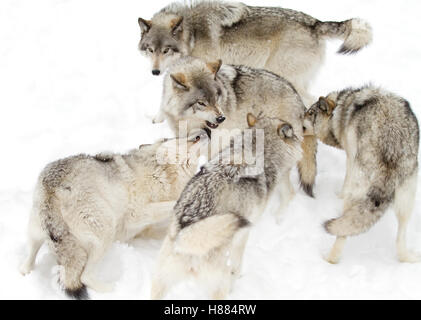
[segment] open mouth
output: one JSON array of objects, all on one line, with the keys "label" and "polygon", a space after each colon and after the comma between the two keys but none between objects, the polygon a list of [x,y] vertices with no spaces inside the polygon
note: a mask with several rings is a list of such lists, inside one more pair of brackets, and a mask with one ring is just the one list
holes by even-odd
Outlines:
[{"label": "open mouth", "polygon": [[206,125],[210,128],[212,129],[216,129],[218,126],[218,124],[215,124],[208,121],[206,121]]}]

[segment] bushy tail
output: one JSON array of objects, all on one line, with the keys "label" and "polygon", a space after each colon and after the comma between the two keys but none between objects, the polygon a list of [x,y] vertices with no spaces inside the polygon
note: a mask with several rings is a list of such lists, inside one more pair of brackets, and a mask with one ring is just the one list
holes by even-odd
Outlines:
[{"label": "bushy tail", "polygon": [[89,299],[86,287],[81,281],[81,276],[86,264],[88,258],[87,253],[83,247],[81,247],[77,239],[69,233],[67,236],[58,246],[59,252],[58,259],[59,264],[64,267],[64,272],[60,276],[60,282],[64,288],[66,295],[73,299],[82,300]]},{"label": "bushy tail", "polygon": [[307,195],[314,198],[313,188],[315,183],[315,179],[317,172],[317,164],[316,160],[317,146],[317,138],[314,136],[305,136],[302,144],[303,154],[302,158],[298,164],[298,168],[301,186]]},{"label": "bushy tail", "polygon": [[320,36],[330,38],[340,38],[345,40],[342,45],[338,51],[338,53],[343,54],[351,54],[356,52],[371,43],[372,39],[372,29],[370,25],[363,20],[356,18],[341,22],[319,22],[316,26],[316,31]]},{"label": "bushy tail", "polygon": [[204,219],[194,224],[184,228],[179,233],[175,243],[175,250],[180,253],[194,255],[205,255],[211,250],[219,247],[229,242],[238,230],[249,225],[249,221],[238,215],[230,213],[229,214],[219,215],[215,215]]},{"label": "bushy tail", "polygon": [[380,187],[376,186],[371,187],[364,199],[345,199],[344,212],[342,216],[336,219],[327,220],[324,225],[326,231],[331,234],[337,236],[351,236],[360,234],[367,231],[381,218],[388,207],[393,200],[394,194],[394,188],[390,182]]},{"label": "bushy tail", "polygon": [[51,198],[51,193],[44,190],[41,203],[40,216],[43,228],[47,233],[50,239],[49,243],[51,248],[55,252],[58,259],[58,263],[62,268],[59,277],[59,282],[63,287],[66,294],[73,299],[89,299],[86,287],[80,279],[88,258],[86,250],[82,247],[77,239],[71,234],[67,225],[58,209],[54,207]]}]

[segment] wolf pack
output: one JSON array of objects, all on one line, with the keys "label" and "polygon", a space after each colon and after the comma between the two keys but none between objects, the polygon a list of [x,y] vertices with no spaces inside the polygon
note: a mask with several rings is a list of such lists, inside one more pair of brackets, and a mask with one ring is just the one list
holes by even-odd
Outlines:
[{"label": "wolf pack", "polygon": [[[334,91],[316,100],[308,93],[309,86],[324,61],[326,40],[338,38],[344,40],[338,54],[353,54],[372,42],[372,31],[368,22],[355,18],[340,22],[323,22],[301,12],[277,7],[255,7],[244,4],[215,1],[198,1],[190,4],[172,3],[155,14],[150,20],[138,18],[141,34],[138,50],[151,61],[153,75],[164,75],[161,107],[152,122],[167,122],[175,136],[142,146],[125,154],[103,153],[92,155],[81,154],[51,162],[40,174],[35,189],[28,230],[28,254],[19,271],[25,275],[33,269],[37,253],[43,243],[47,242],[59,265],[59,283],[70,298],[88,299],[87,288],[100,292],[113,291],[113,285],[99,281],[95,274],[96,267],[113,242],[130,240],[157,223],[167,223],[167,229],[152,277],[151,299],[162,299],[178,281],[192,277],[205,287],[212,299],[224,299],[235,289],[234,284],[240,273],[250,231],[265,209],[270,197],[275,197],[279,207],[273,210],[278,217],[296,193],[290,179],[290,172],[297,167],[301,188],[312,198],[316,175],[317,140],[346,152],[346,176],[340,196],[343,200],[342,216],[325,222],[324,229],[337,238],[326,260],[331,263],[339,262],[347,238],[367,232],[390,207],[395,211],[398,222],[396,245],[400,262],[417,262],[421,257],[407,248],[406,229],[413,209],[417,184],[419,136],[418,123],[408,101],[398,95],[370,85]],[[204,156],[207,163],[198,166]]]}]

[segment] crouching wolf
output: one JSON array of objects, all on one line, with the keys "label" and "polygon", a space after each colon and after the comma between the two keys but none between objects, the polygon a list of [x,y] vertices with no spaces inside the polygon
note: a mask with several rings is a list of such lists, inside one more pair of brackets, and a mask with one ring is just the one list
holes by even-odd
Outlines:
[{"label": "crouching wolf", "polygon": [[211,61],[221,58],[227,64],[240,64],[269,70],[286,78],[295,86],[307,105],[313,101],[307,92],[309,83],[315,76],[324,59],[326,39],[333,38],[345,40],[338,52],[344,54],[356,52],[371,42],[372,38],[371,27],[365,22],[359,19],[352,19],[341,22],[323,22],[301,12],[277,7],[256,7],[237,2],[232,3],[216,1],[195,1],[190,5],[172,3],[155,14],[151,20],[138,19],[141,31],[140,51],[152,61],[152,72],[155,76],[160,74],[179,57],[189,55]]},{"label": "crouching wolf", "polygon": [[[247,127],[246,115],[251,112],[257,114],[262,112],[267,116],[283,119],[291,124],[297,136],[302,137],[303,132],[302,123],[306,109],[299,95],[292,85],[285,79],[269,71],[242,66],[226,65],[219,60],[215,62],[206,62],[200,58],[186,57],[172,65],[164,80],[163,96],[160,112],[157,118],[159,122],[166,119],[174,132],[178,132],[179,125],[183,122],[187,124],[187,132],[203,129],[212,131],[212,146],[216,146],[213,154],[217,154],[224,146],[224,141],[229,144],[229,137],[231,133],[236,134]],[[310,136],[303,143],[303,158],[298,164],[300,175],[301,184],[306,193],[313,197],[312,191],[316,172],[316,161],[315,157],[317,145],[315,138]],[[217,148],[218,141],[221,141],[222,147]]]},{"label": "crouching wolf", "polygon": [[[156,272],[153,277],[151,295],[153,299],[162,298],[171,286],[185,277],[192,276],[207,286],[213,299],[224,299],[229,292],[235,279],[239,275],[243,253],[249,231],[247,227],[257,219],[263,210],[270,194],[275,190],[279,180],[283,179],[301,156],[300,139],[295,134],[290,124],[276,118],[257,118],[250,113],[247,117],[251,130],[245,130],[239,137],[250,143],[243,143],[240,149],[232,144],[202,168],[188,183],[181,195],[174,209],[175,213],[167,236],[161,249]],[[261,167],[241,156],[254,153],[256,159],[261,156],[264,161]]]},{"label": "crouching wolf", "polygon": [[[97,281],[93,275],[95,267],[113,241],[126,241],[133,238],[145,228],[169,218],[176,200],[186,184],[196,171],[198,155],[198,146],[202,147],[207,138],[205,133],[191,139],[179,139],[163,140],[151,145],[145,145],[127,154],[100,154],[93,156],[83,154],[62,159],[47,165],[40,175],[35,191],[33,205],[29,223],[28,241],[29,253],[20,270],[23,275],[29,273],[33,268],[37,253],[44,241],[48,242],[61,267],[60,282],[69,296],[78,299],[88,298],[86,286],[100,292],[111,290],[111,286]],[[184,148],[186,152],[175,152],[177,147]]]},{"label": "crouching wolf", "polygon": [[325,229],[329,233],[338,237],[328,259],[332,263],[338,262],[347,236],[357,235],[366,231],[381,218],[387,208],[393,204],[399,223],[397,239],[397,251],[399,260],[405,262],[414,262],[420,260],[417,256],[408,251],[406,244],[406,229],[414,204],[417,182],[418,165],[419,131],[418,122],[407,101],[393,94],[371,86],[367,86],[357,89],[347,89],[329,94],[326,98],[322,97],[307,111],[304,122],[304,134],[314,134],[324,143],[345,150],[347,157],[346,176],[342,191],[344,202],[344,211],[342,217],[325,222]]}]

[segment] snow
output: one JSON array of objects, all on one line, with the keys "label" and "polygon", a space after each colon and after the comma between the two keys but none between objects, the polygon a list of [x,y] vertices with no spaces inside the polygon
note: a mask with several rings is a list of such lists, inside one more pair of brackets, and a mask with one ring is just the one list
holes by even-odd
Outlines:
[{"label": "snow", "polygon": [[[71,154],[107,151],[121,152],[172,134],[166,124],[152,125],[151,118],[159,108],[162,78],[151,76],[149,62],[136,50],[139,37],[138,16],[148,18],[168,2],[160,0],[149,2],[136,0],[116,1],[3,0],[0,4],[0,101],[1,105],[0,130],[2,153],[0,169],[0,299],[65,299],[57,284],[56,262],[45,245],[39,253],[34,271],[26,277],[20,275],[18,267],[25,254],[25,235],[34,185],[39,172],[48,162]],[[341,201],[337,198],[345,173],[345,153],[320,144],[318,156],[319,167],[315,199],[308,198],[298,187],[296,171],[293,179],[297,194],[284,213],[280,225],[275,223],[274,214],[267,209],[252,230],[246,250],[242,275],[235,285],[229,299],[421,299],[421,264],[406,264],[397,262],[395,244],[397,222],[391,209],[367,234],[349,239],[339,265],[330,265],[323,259],[335,239],[326,234],[321,226],[324,220],[340,215]],[[409,100],[416,115],[421,116],[421,94],[419,87],[421,44],[420,2],[416,0],[397,1],[329,0],[312,1],[306,0],[263,1],[247,0],[247,4],[288,7],[305,12],[322,20],[345,20],[352,17],[360,17],[370,22],[374,32],[374,44],[353,56],[335,55],[341,41],[331,41],[327,47],[327,59],[312,88],[312,93],[317,97],[347,86],[357,86],[370,82],[396,92]],[[162,239],[142,238],[126,244],[116,242],[98,267],[99,278],[115,283],[114,292],[105,294],[89,291],[92,299],[148,299],[151,275]],[[408,231],[408,244],[412,248],[421,252],[421,201],[418,197]],[[189,281],[175,287],[166,298],[193,299],[208,297],[197,283]]]}]

